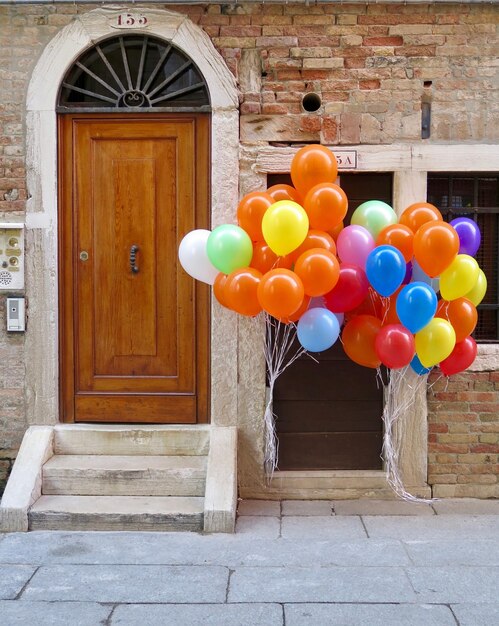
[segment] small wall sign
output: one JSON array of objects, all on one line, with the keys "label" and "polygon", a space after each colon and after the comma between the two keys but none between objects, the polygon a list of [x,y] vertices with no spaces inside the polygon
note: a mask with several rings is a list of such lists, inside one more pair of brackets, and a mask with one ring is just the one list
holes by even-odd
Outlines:
[{"label": "small wall sign", "polygon": [[125,12],[114,16],[109,19],[109,24],[112,28],[121,29],[132,29],[143,28],[147,26],[149,22],[147,17],[140,13],[129,12]]},{"label": "small wall sign", "polygon": [[357,169],[357,150],[338,150],[335,148],[333,148],[338,164],[338,169],[341,170]]}]

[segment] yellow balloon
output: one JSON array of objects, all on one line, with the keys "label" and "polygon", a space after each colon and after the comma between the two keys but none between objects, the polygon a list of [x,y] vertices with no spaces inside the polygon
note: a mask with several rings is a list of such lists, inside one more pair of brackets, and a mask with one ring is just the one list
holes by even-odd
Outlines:
[{"label": "yellow balloon", "polygon": [[473,287],[476,284],[480,270],[478,264],[474,258],[465,254],[458,254],[452,262],[440,275],[440,291],[442,298],[448,301],[456,299],[465,296]]},{"label": "yellow balloon", "polygon": [[279,256],[283,256],[288,254],[300,246],[306,238],[309,227],[309,221],[308,216],[304,209],[296,202],[285,200],[281,200],[271,205],[265,212],[262,222],[262,230],[265,241],[272,251]]},{"label": "yellow balloon", "polygon": [[485,296],[487,289],[487,280],[483,270],[480,269],[479,271],[477,280],[473,288],[469,292],[464,295],[469,300],[476,306],[480,304]]},{"label": "yellow balloon", "polygon": [[431,367],[439,363],[448,357],[454,349],[456,342],[456,335],[453,327],[448,321],[441,318],[435,317],[420,331],[415,336],[416,354],[424,367]]}]

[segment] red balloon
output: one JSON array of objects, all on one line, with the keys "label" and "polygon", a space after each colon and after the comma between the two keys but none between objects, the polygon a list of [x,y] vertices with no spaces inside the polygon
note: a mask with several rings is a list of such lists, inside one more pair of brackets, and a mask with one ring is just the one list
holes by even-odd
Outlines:
[{"label": "red balloon", "polygon": [[375,343],[376,337],[381,328],[381,321],[375,317],[368,315],[359,315],[348,322],[344,328],[342,335],[343,346],[346,353],[355,363],[366,367],[377,368],[381,363],[375,349]]},{"label": "red balloon", "polygon": [[326,303],[327,308],[333,312],[344,312],[349,311],[359,306],[365,298],[368,292],[369,284],[365,273],[362,269],[355,265],[349,264],[342,264],[340,267],[340,273],[338,281],[333,290],[325,295]]},{"label": "red balloon", "polygon": [[375,342],[375,347],[376,353],[382,364],[391,369],[398,369],[409,365],[415,353],[415,341],[413,336],[407,328],[400,324],[390,324],[381,328],[377,334]]},{"label": "red balloon", "polygon": [[285,184],[277,184],[270,187],[265,192],[272,197],[275,202],[282,200],[290,200],[302,205],[302,200],[300,195],[295,188],[289,185]]},{"label": "red balloon", "polygon": [[266,211],[275,201],[270,195],[264,192],[255,191],[248,194],[241,199],[237,211],[237,217],[239,226],[245,230],[253,241],[258,241],[264,239],[262,231],[262,220]]},{"label": "red balloon", "polygon": [[440,368],[444,375],[448,376],[459,373],[467,369],[473,362],[477,354],[477,345],[475,341],[472,337],[466,337],[464,340],[456,344],[451,354],[444,361],[440,362]]},{"label": "red balloon", "polygon": [[390,300],[389,299],[381,297],[376,290],[369,286],[367,295],[359,306],[352,310],[345,313],[345,319],[348,321],[357,315],[371,315],[383,321],[385,309],[384,306],[384,300]]}]

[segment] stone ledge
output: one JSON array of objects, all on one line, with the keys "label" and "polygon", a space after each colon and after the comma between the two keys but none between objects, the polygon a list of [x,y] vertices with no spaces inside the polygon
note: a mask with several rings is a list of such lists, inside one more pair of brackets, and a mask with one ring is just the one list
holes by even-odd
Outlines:
[{"label": "stone ledge", "polygon": [[42,466],[53,454],[54,429],[50,426],[31,426],[25,434],[0,505],[0,532],[26,532],[28,528],[28,511],[31,505],[41,496],[42,478]]}]

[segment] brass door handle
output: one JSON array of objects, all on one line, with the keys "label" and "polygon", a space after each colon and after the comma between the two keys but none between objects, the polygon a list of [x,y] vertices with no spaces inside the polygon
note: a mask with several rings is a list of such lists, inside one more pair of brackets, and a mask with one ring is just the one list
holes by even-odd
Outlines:
[{"label": "brass door handle", "polygon": [[130,249],[129,259],[130,265],[130,269],[132,273],[137,273],[139,272],[139,268],[136,264],[136,257],[137,253],[139,250],[139,246],[133,244]]}]

